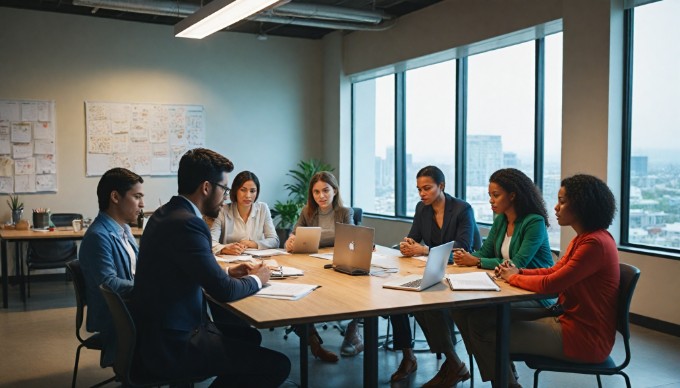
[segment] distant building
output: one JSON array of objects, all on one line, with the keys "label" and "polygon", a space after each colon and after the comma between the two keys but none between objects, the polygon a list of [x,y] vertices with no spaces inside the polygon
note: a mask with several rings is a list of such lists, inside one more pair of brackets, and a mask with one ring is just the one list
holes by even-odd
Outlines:
[{"label": "distant building", "polygon": [[472,135],[468,137],[467,160],[467,186],[479,186],[486,187],[488,184],[488,180],[491,174],[503,166],[503,162],[502,141],[501,136],[493,135]]},{"label": "distant building", "polygon": [[630,165],[631,176],[643,177],[648,175],[648,156],[632,156],[631,159],[631,167]]},{"label": "distant building", "polygon": [[503,168],[513,168],[520,169],[520,161],[516,153],[510,152],[504,152],[503,155]]}]

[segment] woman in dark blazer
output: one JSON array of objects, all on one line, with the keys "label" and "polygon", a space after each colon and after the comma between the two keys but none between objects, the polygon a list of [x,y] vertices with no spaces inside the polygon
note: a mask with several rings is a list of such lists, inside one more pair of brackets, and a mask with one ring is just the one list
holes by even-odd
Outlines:
[{"label": "woman in dark blazer", "polygon": [[[443,172],[435,166],[426,166],[417,173],[417,186],[421,201],[417,204],[412,226],[408,235],[400,244],[400,251],[405,256],[428,255],[430,246],[431,248],[454,240],[454,249],[462,248],[468,251],[478,248],[481,244],[481,239],[472,208],[467,202],[453,197],[445,193],[445,178]],[[453,323],[448,313],[441,310],[434,310],[414,314],[425,334],[432,352],[455,355],[453,337]],[[397,371],[391,377],[392,382],[405,379],[418,368],[412,345],[412,337],[407,314],[390,316],[394,329],[394,348],[402,350],[404,356]],[[434,342],[429,339],[447,337],[445,341]],[[432,333],[448,333],[441,336]]]}]

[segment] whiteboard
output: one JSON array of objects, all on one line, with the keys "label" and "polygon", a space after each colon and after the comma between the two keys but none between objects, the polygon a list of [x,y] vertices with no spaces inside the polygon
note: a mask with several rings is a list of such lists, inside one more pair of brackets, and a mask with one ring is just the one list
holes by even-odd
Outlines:
[{"label": "whiteboard", "polygon": [[55,143],[56,135],[55,102],[42,100],[0,100],[0,193],[22,193],[57,192],[56,148]]},{"label": "whiteboard", "polygon": [[124,103],[85,101],[87,149],[86,176],[100,176],[109,169],[116,167],[126,168],[140,175],[164,176],[176,174],[181,156],[188,150],[205,146],[205,120],[203,106],[197,105]]}]

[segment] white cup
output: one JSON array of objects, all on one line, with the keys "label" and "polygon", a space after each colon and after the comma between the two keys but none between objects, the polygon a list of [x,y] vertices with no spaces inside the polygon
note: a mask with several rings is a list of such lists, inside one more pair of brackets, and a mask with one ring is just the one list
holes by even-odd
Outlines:
[{"label": "white cup", "polygon": [[82,219],[75,219],[73,220],[72,221],[72,225],[74,232],[78,232],[82,230]]}]

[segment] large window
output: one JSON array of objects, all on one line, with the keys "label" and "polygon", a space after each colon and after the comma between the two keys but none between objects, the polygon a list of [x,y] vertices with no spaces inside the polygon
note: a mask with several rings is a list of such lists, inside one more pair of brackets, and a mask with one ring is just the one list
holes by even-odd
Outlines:
[{"label": "large window", "polygon": [[353,203],[359,204],[365,212],[386,215],[395,215],[395,79],[394,75],[390,75],[353,84],[353,126],[354,130],[353,143]]},{"label": "large window", "polygon": [[454,193],[455,163],[455,93],[456,89],[455,78],[455,61],[446,62],[405,72],[405,125],[406,173],[405,177],[406,191],[406,214],[411,217],[415,212],[415,206],[420,200],[416,187],[416,174],[423,167],[434,164],[444,172],[446,179],[446,192]]},{"label": "large window", "polygon": [[492,223],[493,215],[488,200],[488,181],[491,174],[501,168],[513,167],[521,170],[529,176],[533,177],[534,162],[535,102],[535,69],[534,62],[535,43],[533,41],[472,56],[468,60],[468,85],[466,199],[473,207],[477,222]]},{"label": "large window", "polygon": [[623,189],[627,191],[627,213],[623,216],[628,228],[624,228],[624,240],[631,244],[676,250],[680,249],[680,141],[677,137],[680,133],[680,47],[677,40],[680,35],[680,0],[666,0],[634,8],[634,17],[628,27],[633,29],[632,40],[628,47],[632,52],[632,70],[630,74],[630,104],[629,108],[630,138],[627,178],[629,185]]},{"label": "large window", "polygon": [[[503,167],[514,167],[523,171],[544,190],[546,203],[549,209],[555,204],[560,177],[562,65],[562,33],[545,38],[466,57],[399,72],[392,75],[353,82],[353,170],[352,205],[362,207],[365,213],[393,217],[411,218],[418,200],[415,174],[426,165],[436,165],[442,169],[446,177],[446,191],[471,203],[478,222],[489,224],[494,220],[488,201],[488,179],[493,172]],[[559,228],[555,220],[551,220],[550,238],[552,246],[559,246]]]}]

